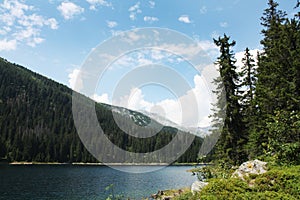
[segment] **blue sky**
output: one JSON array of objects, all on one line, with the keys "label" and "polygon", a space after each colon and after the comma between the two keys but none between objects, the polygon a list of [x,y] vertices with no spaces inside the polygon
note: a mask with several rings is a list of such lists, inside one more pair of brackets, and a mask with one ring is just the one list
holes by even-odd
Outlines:
[{"label": "blue sky", "polygon": [[[187,35],[202,44],[203,49],[208,51],[213,61],[218,52],[211,39],[225,33],[238,42],[234,50],[241,56],[243,51],[247,46],[251,49],[260,49],[261,30],[260,19],[264,10],[267,6],[267,1],[259,0],[248,1],[244,0],[155,0],[130,0],[126,1],[106,0],[43,0],[38,1],[28,0],[0,0],[0,56],[19,64],[66,85],[71,86],[75,75],[79,72],[81,66],[92,50],[104,41],[121,32],[136,28],[157,27],[171,29]],[[111,104],[111,88],[104,85],[115,85],[109,81],[117,82],[125,71],[121,71],[109,74],[106,82],[98,86],[98,92],[95,96]],[[160,91],[154,87],[145,87],[140,91],[144,101],[153,107],[153,103],[158,103],[168,99],[173,95],[169,92],[157,92],[159,95],[149,95],[153,90]],[[296,1],[279,0],[280,8],[286,11],[291,17],[295,11],[294,8]],[[195,90],[197,81],[196,73],[185,76]],[[187,63],[182,62],[178,64],[187,67]],[[184,74],[188,74],[188,70],[180,70]],[[131,54],[132,58],[137,55]],[[116,76],[119,72],[121,76]]]}]

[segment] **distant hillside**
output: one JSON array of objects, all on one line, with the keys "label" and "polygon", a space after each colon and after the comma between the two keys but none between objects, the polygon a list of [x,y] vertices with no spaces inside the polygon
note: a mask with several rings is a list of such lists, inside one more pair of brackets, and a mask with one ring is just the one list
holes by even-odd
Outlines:
[{"label": "distant hillside", "polygon": [[[4,59],[0,58],[0,158],[5,158],[11,161],[63,162],[96,162],[92,155],[85,149],[78,136],[74,125],[72,113],[72,90],[65,86],[29,70],[23,67],[9,62]],[[170,142],[177,132],[176,128],[168,127],[164,127],[159,133],[152,137],[142,139],[131,136],[125,133],[118,127],[114,121],[112,112],[125,123],[130,120],[141,126],[147,125],[152,119],[141,113],[122,108],[97,103],[95,107],[99,122],[107,137],[117,146],[125,150],[133,152],[151,152],[160,149]],[[177,161],[180,162],[195,162],[203,139],[196,137],[191,146]],[[158,122],[154,121],[157,125],[161,125]],[[174,150],[179,147],[173,146]]]}]

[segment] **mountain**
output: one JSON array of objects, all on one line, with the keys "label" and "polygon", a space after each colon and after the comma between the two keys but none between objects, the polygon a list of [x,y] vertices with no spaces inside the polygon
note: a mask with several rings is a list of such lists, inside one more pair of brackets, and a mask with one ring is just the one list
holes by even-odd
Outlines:
[{"label": "mountain", "polygon": [[[73,91],[69,88],[45,77],[16,64],[11,63],[4,59],[0,58],[0,158],[4,158],[10,161],[62,162],[95,162],[97,161],[89,152],[85,147],[101,139],[97,134],[90,138],[90,144],[83,145],[76,130],[72,113],[72,97]],[[119,107],[99,103],[95,103],[95,109],[98,121],[106,136],[117,147],[130,152],[143,153],[152,152],[160,149],[168,144],[175,138],[182,138],[190,134],[169,126],[164,126],[150,117],[142,113]],[[150,131],[155,132],[157,127],[163,127],[156,135],[145,138],[137,138],[119,128],[118,124],[114,121],[115,117],[130,132],[134,133],[136,129],[132,122],[140,127],[149,126]],[[176,162],[195,162],[197,158],[199,149],[202,142],[202,138],[196,137],[192,142],[189,148]],[[101,152],[106,152],[106,157],[114,155],[115,149],[109,149],[104,145],[95,147]],[[165,157],[160,160],[160,162],[166,162],[170,154],[178,149],[178,146],[173,145],[170,152],[165,152]],[[78,94],[83,100],[92,101],[92,100],[82,95]],[[132,162],[131,158],[124,157],[124,162]],[[151,162],[153,158],[147,157],[145,162]]]},{"label": "mountain", "polygon": [[139,111],[142,113],[146,115],[152,119],[155,120],[161,124],[165,126],[170,126],[176,128],[181,131],[190,133],[196,136],[203,138],[209,135],[210,134],[209,130],[212,128],[210,126],[204,127],[187,127],[181,126],[164,117],[163,117],[158,114],[149,112],[142,110],[144,111]]}]

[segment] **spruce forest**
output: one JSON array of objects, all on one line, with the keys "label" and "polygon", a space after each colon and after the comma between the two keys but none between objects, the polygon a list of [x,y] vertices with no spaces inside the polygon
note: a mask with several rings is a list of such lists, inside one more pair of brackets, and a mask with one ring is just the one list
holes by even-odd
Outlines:
[{"label": "spruce forest", "polygon": [[[225,167],[229,167],[233,165],[237,165],[247,160],[257,158],[268,158],[280,164],[300,164],[300,11],[290,19],[285,12],[279,9],[279,4],[272,0],[269,0],[268,7],[264,12],[261,18],[261,24],[263,27],[261,44],[263,48],[255,55],[251,55],[248,48],[245,49],[242,68],[238,69],[235,63],[233,48],[236,42],[225,34],[214,41],[221,51],[216,63],[219,67],[220,77],[214,81],[219,85],[223,84],[223,90],[216,91],[219,95],[217,104],[215,105],[213,118],[214,124],[212,131],[213,133],[217,131],[221,132],[218,142],[215,148],[208,157],[218,162]],[[299,1],[295,6],[295,13],[299,6]],[[219,118],[223,118],[224,124],[220,124]]]},{"label": "spruce forest", "polygon": [[[74,124],[72,112],[72,90],[65,86],[31,71],[19,65],[11,63],[1,57],[0,65],[0,158],[12,162],[16,161],[39,162],[57,162],[61,163],[84,162],[98,162],[87,150],[82,143],[78,135]],[[132,120],[132,116],[136,116],[137,124],[143,123],[147,124],[151,119],[141,113],[125,109],[104,104],[96,103],[95,108],[97,114],[98,120],[106,135],[115,145],[127,151],[134,152],[151,152],[161,148],[168,144],[176,134],[180,134],[184,135],[189,133],[181,132],[174,128],[170,127],[163,127],[161,131],[154,136],[142,139],[131,136],[122,131],[115,122],[113,117],[118,117],[125,124]],[[190,147],[176,162],[196,162],[199,149],[202,142],[202,138],[196,137]],[[126,114],[112,113],[114,109],[120,110]],[[98,145],[100,149],[106,149],[106,146]],[[113,149],[110,150],[106,153],[113,155]],[[95,137],[90,139],[94,141],[100,138]],[[172,150],[179,149],[175,145]],[[128,159],[123,162],[133,162]],[[151,162],[151,160],[145,160],[145,162]],[[166,162],[164,159],[159,162]],[[88,97],[81,96],[85,99]]]}]

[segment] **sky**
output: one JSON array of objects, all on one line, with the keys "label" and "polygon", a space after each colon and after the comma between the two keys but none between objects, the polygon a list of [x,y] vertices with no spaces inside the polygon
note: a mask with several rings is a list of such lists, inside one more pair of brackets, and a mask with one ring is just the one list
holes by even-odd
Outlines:
[{"label": "sky", "polygon": [[[130,30],[152,27],[173,30],[190,38],[206,52],[212,65],[218,54],[218,49],[213,43],[213,39],[225,33],[237,42],[234,51],[238,60],[243,56],[243,50],[248,46],[254,55],[261,47],[259,42],[262,38],[260,21],[263,11],[267,6],[267,0],[254,0],[250,1],[240,0],[131,0],[123,1],[105,0],[0,0],[0,56],[10,61],[21,65],[61,83],[75,89],[84,64],[97,48],[102,48],[101,44]],[[163,50],[139,49],[114,58],[114,62],[109,65],[97,82],[94,93],[87,95],[97,101],[126,107],[136,110],[145,110],[149,112],[154,112],[167,118],[176,123],[186,126],[208,126],[212,99],[210,89],[201,70],[195,69],[188,60],[181,57],[188,50],[176,51],[177,44],[173,44],[171,53]],[[131,85],[126,88],[127,93],[114,100],[114,90],[123,79],[135,73],[140,66],[146,66],[151,68],[167,66],[185,79],[190,87],[183,92],[174,92],[172,88],[158,83],[148,84]],[[297,1],[279,0],[279,8],[286,11],[290,17],[296,12],[293,8]],[[194,95],[197,99],[199,110],[192,115],[182,115],[183,111],[191,107],[188,100]],[[137,38],[134,31],[132,35],[131,41]],[[199,120],[194,121],[195,115],[199,116]],[[113,48],[118,49],[118,43]],[[185,102],[181,106],[179,102]],[[174,51],[180,54],[175,55]],[[236,63],[240,65],[240,60]]]}]

